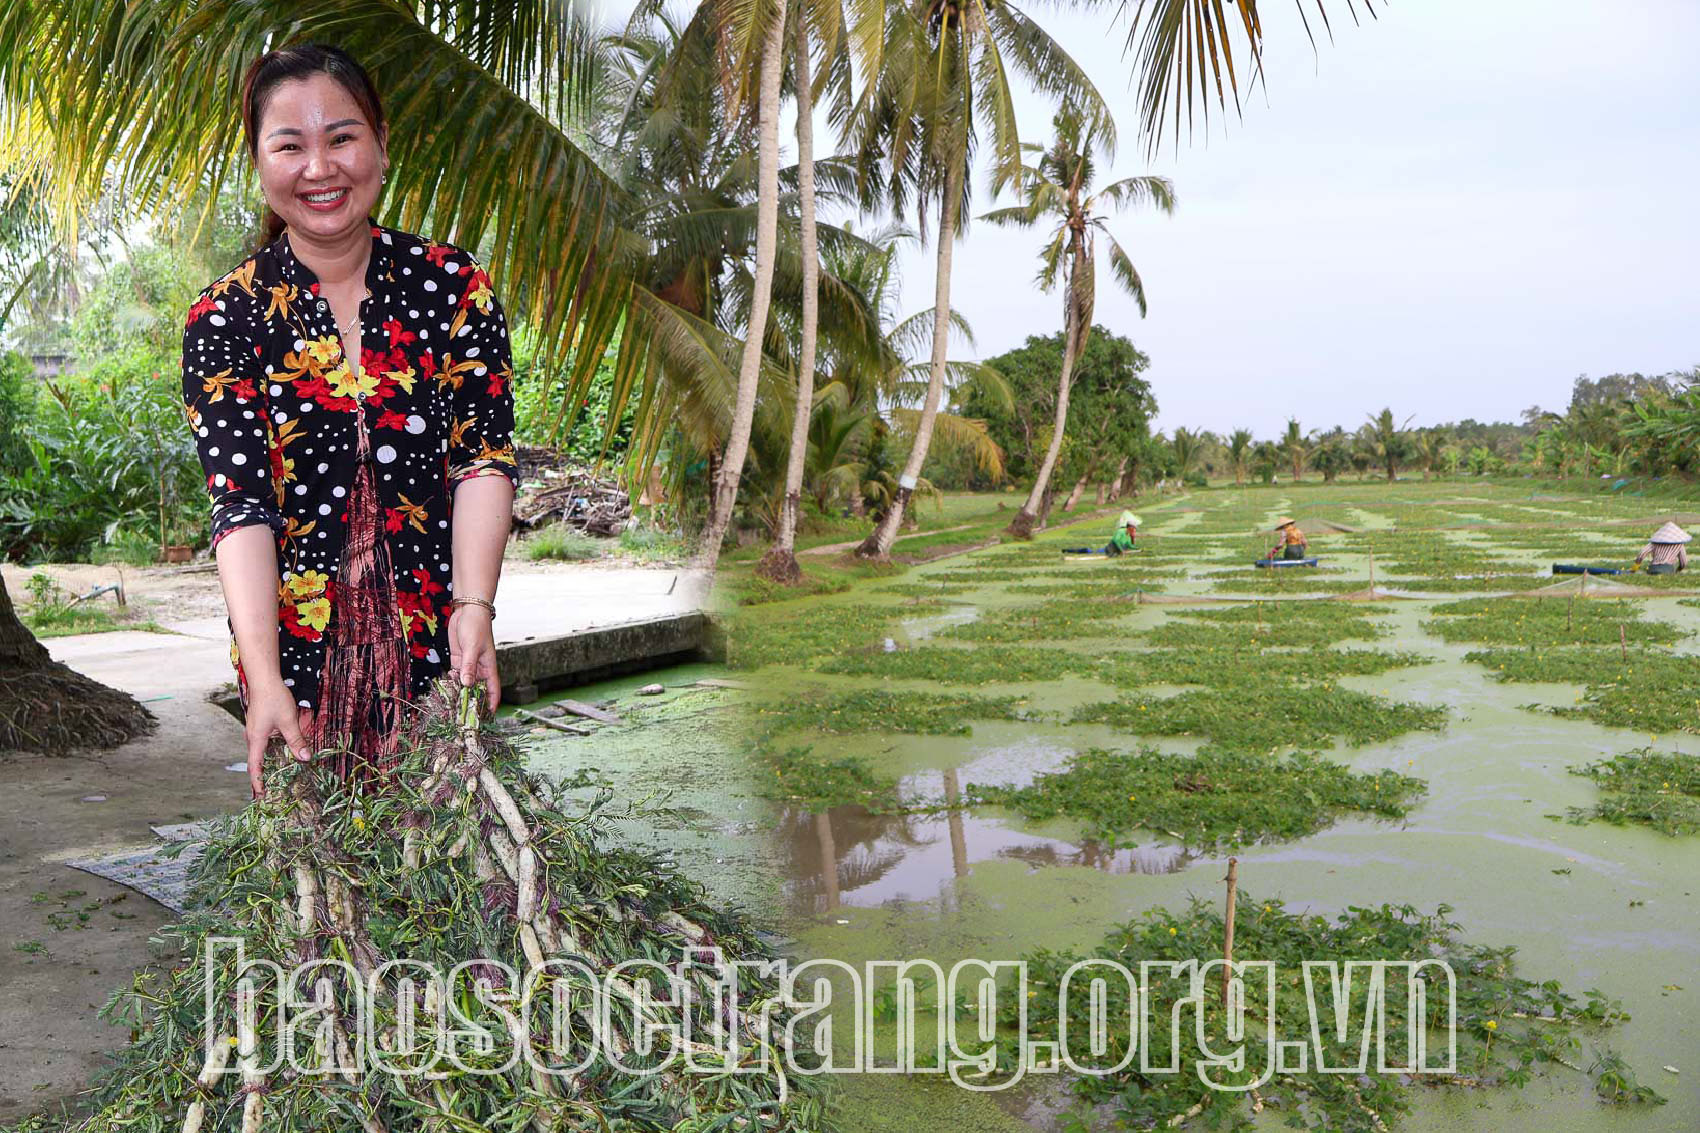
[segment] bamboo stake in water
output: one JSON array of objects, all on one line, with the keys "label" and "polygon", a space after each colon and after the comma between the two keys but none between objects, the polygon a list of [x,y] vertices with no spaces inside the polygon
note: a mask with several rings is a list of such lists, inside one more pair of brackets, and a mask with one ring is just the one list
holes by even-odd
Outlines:
[{"label": "bamboo stake in water", "polygon": [[1232,975],[1232,961],[1237,885],[1237,858],[1231,856],[1228,861],[1228,870],[1226,878],[1227,894],[1224,935],[1223,1002],[1226,1009],[1230,982]]},{"label": "bamboo stake in water", "polygon": [[1627,660],[1626,634],[1624,625],[1620,622],[1620,649],[1621,659],[1624,663]]}]

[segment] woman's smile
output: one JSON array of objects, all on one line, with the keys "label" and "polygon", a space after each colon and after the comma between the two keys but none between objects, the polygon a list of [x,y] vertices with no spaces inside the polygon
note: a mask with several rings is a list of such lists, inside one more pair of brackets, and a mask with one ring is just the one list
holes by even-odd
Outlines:
[{"label": "woman's smile", "polygon": [[308,208],[318,212],[332,212],[343,206],[350,198],[350,189],[344,185],[332,188],[309,190],[296,195]]}]

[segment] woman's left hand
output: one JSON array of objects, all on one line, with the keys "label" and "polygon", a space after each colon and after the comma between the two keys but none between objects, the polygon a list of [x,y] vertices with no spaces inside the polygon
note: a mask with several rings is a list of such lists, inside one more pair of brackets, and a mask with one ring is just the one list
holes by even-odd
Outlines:
[{"label": "woman's left hand", "polygon": [[486,683],[488,708],[492,713],[498,707],[501,695],[490,611],[475,605],[454,606],[449,623],[450,663],[464,687],[482,680]]}]

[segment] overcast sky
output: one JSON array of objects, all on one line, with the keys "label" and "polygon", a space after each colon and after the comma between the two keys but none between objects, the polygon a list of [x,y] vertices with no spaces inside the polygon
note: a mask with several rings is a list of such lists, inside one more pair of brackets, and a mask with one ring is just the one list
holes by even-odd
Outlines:
[{"label": "overcast sky", "polygon": [[[1464,418],[1514,419],[1531,403],[1562,409],[1575,375],[1666,371],[1700,364],[1700,207],[1700,66],[1700,4],[1693,0],[1402,0],[1378,6],[1379,18],[1354,27],[1341,0],[1326,0],[1336,33],[1313,53],[1289,2],[1264,0],[1268,83],[1248,100],[1244,113],[1146,161],[1133,132],[1135,102],[1122,57],[1125,27],[1039,5],[1029,7],[1085,68],[1116,112],[1124,143],[1105,179],[1149,171],[1173,178],[1179,203],[1173,217],[1124,213],[1113,228],[1143,274],[1151,309],[1148,319],[1101,275],[1097,321],[1131,338],[1149,354],[1161,425],[1277,433],[1294,414],[1305,427],[1358,424],[1385,404],[1419,425]],[[957,247],[953,303],[977,329],[979,358],[1061,328],[1058,300],[1031,287],[1041,236],[977,224]],[[908,311],[931,303],[932,250],[910,253],[903,277]],[[1023,136],[1046,143],[1051,111],[1035,96],[1021,102]],[[980,177],[974,212],[993,207]]]}]

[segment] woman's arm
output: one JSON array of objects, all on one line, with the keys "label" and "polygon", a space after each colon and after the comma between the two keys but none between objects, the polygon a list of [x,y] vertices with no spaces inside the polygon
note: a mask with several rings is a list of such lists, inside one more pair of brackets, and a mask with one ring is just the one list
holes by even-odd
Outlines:
[{"label": "woman's arm", "polygon": [[[454,491],[451,529],[453,594],[495,602],[504,550],[512,522],[513,483],[504,475],[480,475],[461,480]],[[465,686],[482,679],[487,682],[488,706],[493,712],[501,698],[490,611],[468,604],[451,608],[449,626],[450,662]]]},{"label": "woman's arm", "polygon": [[295,697],[282,681],[278,644],[277,553],[271,530],[259,524],[232,529],[219,543],[215,551],[220,578],[248,693],[244,720],[250,785],[255,798],[263,794],[263,765],[266,748],[272,736],[279,735],[298,760],[311,759],[312,752],[302,736]]}]

